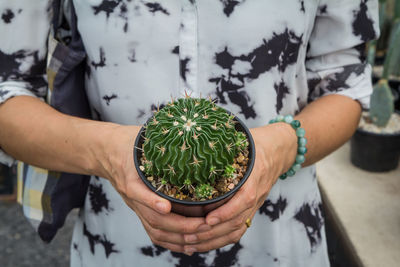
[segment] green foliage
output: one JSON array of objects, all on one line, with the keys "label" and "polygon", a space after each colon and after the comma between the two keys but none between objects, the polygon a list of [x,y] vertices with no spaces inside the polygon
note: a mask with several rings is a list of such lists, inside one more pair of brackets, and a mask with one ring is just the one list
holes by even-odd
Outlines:
[{"label": "green foliage", "polygon": [[[394,99],[388,81],[391,76],[400,77],[400,1],[380,1],[380,21],[381,35],[378,41],[377,50],[382,49],[381,45],[384,43],[384,48],[386,52],[383,70],[382,78],[374,88],[370,103],[370,117],[374,124],[380,127],[386,126],[394,110]],[[368,62],[373,64],[374,60],[371,58],[373,57],[375,41],[369,42],[368,58]],[[393,15],[389,15],[390,12]]]},{"label": "green foliage", "polygon": [[146,126],[144,151],[147,162],[151,162],[145,168],[145,174],[156,175],[167,180],[173,185],[182,186],[213,184],[215,180],[221,178],[225,169],[232,166],[235,157],[248,143],[245,135],[235,130],[233,116],[229,114],[223,109],[217,106],[213,102],[203,99],[186,97],[169,103],[155,114]]},{"label": "green foliage", "polygon": [[370,118],[372,119],[373,123],[380,127],[384,127],[389,120],[394,110],[394,105],[393,96],[390,88],[386,79],[381,79],[378,83],[374,88],[373,93],[371,97],[370,108]]},{"label": "green foliage", "polygon": [[198,198],[203,199],[207,199],[212,196],[214,189],[213,187],[208,184],[202,184],[198,186],[197,186],[195,190],[195,193]]},{"label": "green foliage", "polygon": [[394,22],[389,41],[389,47],[386,56],[384,64],[383,78],[388,79],[390,75],[396,76],[396,77],[400,76],[400,18],[395,21]]},{"label": "green foliage", "polygon": [[383,1],[379,3],[379,18],[380,36],[379,40],[377,42],[377,52],[380,56],[384,55],[388,45],[388,42],[392,25],[392,20],[386,10],[387,10],[387,6],[386,1]]},{"label": "green foliage", "polygon": [[375,64],[376,49],[377,41],[375,40],[371,41],[367,44],[367,62],[372,66],[376,65]]},{"label": "green foliage", "polygon": [[224,177],[228,178],[232,178],[235,172],[235,168],[231,165],[227,165],[225,168],[224,173]]}]

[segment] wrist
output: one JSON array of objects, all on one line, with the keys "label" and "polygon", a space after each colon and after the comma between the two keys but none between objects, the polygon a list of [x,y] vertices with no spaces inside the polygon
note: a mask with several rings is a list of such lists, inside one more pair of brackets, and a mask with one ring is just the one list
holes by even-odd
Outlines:
[{"label": "wrist", "polygon": [[278,169],[278,178],[282,174],[289,170],[294,163],[296,158],[298,145],[298,139],[296,133],[293,129],[290,124],[284,123],[276,123],[269,126],[274,128],[276,133],[277,151],[276,152],[277,156],[277,160],[276,164]]},{"label": "wrist", "polygon": [[116,166],[120,166],[126,165],[128,160],[133,160],[133,150],[134,142],[141,127],[135,126],[125,126],[112,123],[104,123],[100,129],[96,129],[97,132],[90,148],[92,161],[92,174],[109,179],[116,175]]},{"label": "wrist", "polygon": [[256,154],[262,158],[266,167],[276,179],[283,173],[287,171],[292,165],[294,163],[297,151],[297,139],[295,131],[291,127],[291,126],[284,123],[275,123],[272,124],[252,129],[252,134],[256,144],[257,149]]}]

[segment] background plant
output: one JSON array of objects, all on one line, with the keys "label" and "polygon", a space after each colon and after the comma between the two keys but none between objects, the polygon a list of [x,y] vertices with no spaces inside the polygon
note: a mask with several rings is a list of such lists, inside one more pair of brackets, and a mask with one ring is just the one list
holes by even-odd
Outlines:
[{"label": "background plant", "polygon": [[368,44],[368,61],[371,65],[375,65],[375,61],[376,55],[380,56],[384,56],[383,72],[378,83],[374,87],[373,93],[371,97],[370,108],[370,117],[373,123],[380,127],[386,126],[394,110],[394,100],[392,90],[389,85],[388,80],[392,77],[400,77],[400,1],[380,1],[380,25],[381,35],[378,41],[373,41]]}]

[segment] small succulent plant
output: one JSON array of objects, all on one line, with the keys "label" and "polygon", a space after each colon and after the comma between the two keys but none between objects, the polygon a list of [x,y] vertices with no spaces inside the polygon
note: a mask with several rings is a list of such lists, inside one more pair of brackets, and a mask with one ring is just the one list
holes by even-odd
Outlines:
[{"label": "small succulent plant", "polygon": [[236,130],[234,116],[216,105],[213,101],[201,98],[192,98],[187,96],[177,100],[173,100],[160,110],[156,111],[145,127],[145,132],[143,148],[145,157],[144,168],[145,174],[149,176],[157,176],[173,185],[187,188],[192,187],[199,198],[209,198],[215,190],[213,186],[218,179],[229,178],[234,175],[235,169],[232,165],[237,154],[248,146],[246,135]]},{"label": "small succulent plant", "polygon": [[394,100],[393,95],[389,86],[388,81],[390,75],[399,75],[400,55],[399,42],[400,44],[400,18],[395,21],[390,38],[390,42],[388,52],[387,52],[384,64],[384,68],[382,77],[374,88],[370,103],[370,117],[375,125],[382,127],[386,126],[391,116],[394,111]]}]

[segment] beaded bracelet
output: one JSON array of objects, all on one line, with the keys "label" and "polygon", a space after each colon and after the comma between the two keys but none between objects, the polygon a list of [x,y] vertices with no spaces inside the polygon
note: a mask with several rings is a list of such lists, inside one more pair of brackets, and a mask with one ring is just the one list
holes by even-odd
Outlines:
[{"label": "beaded bracelet", "polygon": [[281,122],[289,123],[296,132],[296,135],[298,139],[298,146],[296,158],[294,163],[286,173],[282,174],[279,178],[283,180],[287,178],[289,176],[294,176],[294,175],[297,171],[301,169],[301,164],[304,163],[305,159],[305,155],[307,151],[306,145],[307,143],[307,139],[303,136],[305,136],[305,130],[302,128],[300,128],[301,124],[300,121],[296,120],[293,119],[293,116],[289,115],[283,116],[284,115],[279,115],[274,119],[270,120],[269,123],[270,124]]}]

